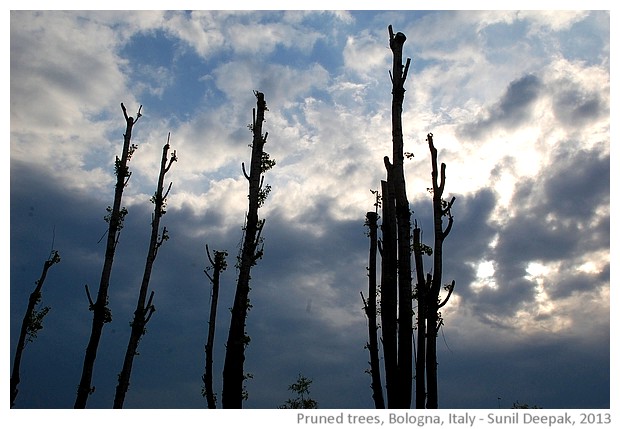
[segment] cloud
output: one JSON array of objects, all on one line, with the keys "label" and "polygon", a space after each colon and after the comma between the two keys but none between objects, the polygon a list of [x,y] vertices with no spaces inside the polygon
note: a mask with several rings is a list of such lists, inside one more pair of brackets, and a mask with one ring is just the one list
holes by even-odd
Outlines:
[{"label": "cloud", "polygon": [[521,11],[517,12],[518,18],[528,21],[530,28],[530,34],[542,32],[556,32],[566,30],[576,23],[582,21],[589,15],[589,11],[561,11],[556,10],[552,11],[538,11],[534,14],[533,11]]},{"label": "cloud", "polygon": [[[532,315],[549,305],[562,305],[561,300],[576,296],[598,295],[609,283],[609,256],[607,252],[609,241],[609,157],[598,151],[579,151],[571,153],[557,153],[556,158],[535,180],[527,180],[519,185],[510,203],[514,210],[513,214],[494,227],[497,237],[492,247],[483,253],[485,259],[494,261],[494,284],[470,294],[467,289],[464,298],[473,300],[476,313],[491,315],[489,320],[504,321],[501,326],[520,329],[507,321],[523,311]],[[595,263],[584,266],[592,255],[599,255]],[[578,323],[567,312],[564,316],[569,318],[571,323]]]},{"label": "cloud", "polygon": [[609,74],[599,66],[588,66],[584,64],[572,64],[562,58],[553,62],[548,69],[549,92],[551,97],[551,107],[554,115],[564,127],[569,129],[583,127],[606,119],[609,115]]},{"label": "cloud", "polygon": [[541,94],[542,84],[539,78],[534,75],[528,74],[510,83],[505,92],[495,105],[488,108],[488,112],[483,119],[479,119],[473,123],[468,125],[461,132],[469,138],[474,139],[479,138],[499,127],[507,130],[511,130],[524,124],[532,117],[534,110],[534,106]]},{"label": "cloud", "polygon": [[343,54],[344,62],[345,67],[355,72],[362,78],[367,79],[371,79],[375,76],[382,75],[378,72],[382,68],[385,72],[391,68],[389,60],[392,52],[386,47],[387,43],[386,40],[377,40],[375,35],[365,31],[360,34],[346,37],[347,39]]},{"label": "cloud", "polygon": [[65,134],[70,130],[76,130],[92,115],[99,114],[104,108],[116,105],[120,95],[125,89],[125,77],[121,69],[124,61],[116,55],[114,49],[117,36],[110,28],[88,20],[76,22],[71,14],[58,13],[50,14],[14,10],[11,15],[11,48],[12,54],[11,71],[14,76],[18,76],[11,88],[12,96],[12,131],[32,130],[32,118],[37,117],[36,125],[41,130]]},{"label": "cloud", "polygon": [[164,25],[168,33],[178,38],[186,43],[194,49],[202,57],[206,58],[227,48],[226,36],[224,30],[227,16],[231,13],[212,11],[192,11],[188,13],[173,13],[165,20]]}]

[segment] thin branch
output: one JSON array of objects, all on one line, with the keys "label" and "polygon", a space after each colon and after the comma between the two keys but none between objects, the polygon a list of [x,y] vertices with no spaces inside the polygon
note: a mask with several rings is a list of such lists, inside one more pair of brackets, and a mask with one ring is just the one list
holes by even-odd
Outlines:
[{"label": "thin branch", "polygon": [[452,228],[453,224],[453,216],[449,216],[448,224],[446,228],[442,233],[442,240],[445,239],[450,232]]},{"label": "thin branch", "polygon": [[368,307],[367,302],[362,291],[360,291],[361,298],[363,302],[364,306],[363,308],[366,315],[369,317],[368,312]]},{"label": "thin branch", "polygon": [[209,249],[208,244],[205,244],[206,251],[208,259],[212,266],[215,266],[215,263],[211,257]]},{"label": "thin branch", "polygon": [[154,291],[151,291],[151,293],[146,307],[145,308],[145,316],[144,325],[146,325],[155,311],[155,307],[152,303],[154,296]]},{"label": "thin branch", "polygon": [[403,84],[406,80],[407,76],[411,60],[410,58],[407,58],[406,64],[403,72],[403,76],[402,78]]},{"label": "thin branch", "polygon": [[250,181],[250,177],[246,171],[244,162],[242,162],[242,170],[245,177],[248,181]]},{"label": "thin branch", "polygon": [[446,164],[445,163],[441,163],[440,179],[440,183],[438,188],[439,192],[439,196],[443,195],[445,184],[446,175],[445,177],[446,168]]},{"label": "thin branch", "polygon": [[447,205],[445,209],[443,210],[442,215],[445,215],[449,213],[456,198],[457,197],[452,197],[452,198],[448,204]]},{"label": "thin branch", "polygon": [[90,308],[94,307],[94,303],[91,296],[88,285],[86,284],[85,283],[85,288],[87,296],[89,302]]},{"label": "thin branch", "polygon": [[[162,197],[162,200],[166,200],[167,197],[170,191],[172,186],[172,182],[171,181],[166,191]],[[168,169],[165,170],[168,171]]]},{"label": "thin branch", "polygon": [[455,281],[453,280],[451,284],[447,286],[448,294],[441,304],[438,305],[438,309],[443,307],[448,301],[454,289],[455,285]]}]

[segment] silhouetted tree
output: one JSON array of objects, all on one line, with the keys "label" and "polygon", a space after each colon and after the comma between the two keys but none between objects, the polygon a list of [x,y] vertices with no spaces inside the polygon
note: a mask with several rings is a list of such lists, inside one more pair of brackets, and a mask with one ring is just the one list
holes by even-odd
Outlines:
[{"label": "silhouetted tree", "polygon": [[[368,326],[369,340],[366,346],[369,351],[370,359],[370,363],[371,386],[373,393],[373,399],[375,403],[375,408],[380,409],[385,408],[381,376],[377,330],[377,276],[378,222],[378,213],[375,211],[366,213],[366,224],[368,228],[368,235],[370,239],[370,243],[368,273],[369,282],[368,291],[368,299],[365,299],[363,293],[361,293],[365,313],[368,319]],[[373,191],[376,195],[376,201],[375,206],[377,211],[380,204],[378,191]]]},{"label": "silhouetted tree", "polygon": [[23,319],[14,359],[10,383],[11,389],[10,406],[13,407],[18,391],[17,387],[20,382],[20,370],[22,354],[27,342],[33,341],[37,336],[38,331],[43,328],[42,321],[50,308],[46,306],[39,310],[35,309],[42,299],[41,291],[49,269],[53,265],[60,262],[60,256],[57,250],[52,250],[49,258],[44,263],[43,269],[39,279],[35,282],[36,286],[33,292],[30,294],[27,308]]},{"label": "silhouetted tree", "polygon": [[[430,248],[422,243],[420,237],[420,229],[416,223],[414,229],[414,240],[413,247],[415,256],[417,280],[415,295],[418,302],[418,341],[416,367],[416,408],[438,408],[437,371],[436,342],[438,331],[443,323],[440,310],[448,301],[454,289],[455,284],[454,280],[448,285],[442,285],[443,263],[443,243],[453,227],[453,218],[451,210],[455,197],[448,201],[443,199],[446,166],[443,162],[439,170],[437,162],[437,151],[433,142],[433,133],[428,133],[427,139],[431,155],[432,173],[432,188],[429,188],[433,196],[434,246]],[[423,261],[423,254],[432,255],[433,259],[432,273],[424,274]],[[439,297],[442,287],[447,291],[447,295],[441,302]],[[448,217],[448,223],[444,229],[443,225],[443,217]],[[424,384],[424,377],[426,382],[426,391]]]},{"label": "silhouetted tree", "polygon": [[398,348],[397,335],[397,323],[398,319],[397,308],[398,297],[397,292],[397,240],[396,219],[394,207],[394,189],[391,179],[390,170],[388,170],[388,180],[381,181],[382,209],[382,240],[379,247],[381,258],[381,289],[380,300],[381,334],[383,349],[386,385],[387,404],[389,408],[396,408],[398,393],[397,387],[398,373],[398,361],[397,352]]},{"label": "silhouetted tree", "polygon": [[89,309],[93,312],[93,319],[91,333],[85,354],[82,373],[77,392],[74,408],[85,408],[89,395],[96,389],[91,386],[94,365],[100,340],[104,325],[112,320],[111,312],[108,306],[108,292],[113,262],[116,248],[127,211],[125,207],[121,207],[123,190],[127,185],[131,175],[128,168],[128,162],[138,146],[131,144],[131,140],[133,128],[141,116],[141,105],[135,119],[127,114],[125,106],[121,102],[121,107],[126,123],[122,153],[120,158],[116,157],[115,166],[116,184],[113,205],[107,207],[108,215],[104,218],[109,223],[104,261],[96,302],[93,302],[87,285],[86,290],[90,305]]},{"label": "silhouetted tree", "polygon": [[114,401],[114,408],[122,408],[129,385],[134,357],[138,354],[137,349],[142,336],[147,332],[145,328],[155,309],[153,302],[154,293],[152,290],[147,302],[148,288],[154,263],[159,249],[164,242],[169,238],[167,229],[164,227],[160,235],[159,229],[161,218],[166,212],[166,200],[172,186],[171,182],[164,193],[164,180],[173,162],[177,161],[176,150],[168,160],[170,133],[168,139],[163,149],[156,191],[151,200],[155,205],[151,225],[151,233],[144,271],[139,293],[138,300],[131,325],[131,333],[127,347],[122,369],[119,375]]},{"label": "silhouetted tree", "polygon": [[402,58],[402,51],[406,38],[403,33],[394,33],[389,25],[390,47],[393,53],[392,82],[392,121],[393,165],[389,165],[389,160],[385,160],[386,169],[391,170],[394,187],[398,240],[397,250],[398,284],[398,393],[396,407],[401,408],[409,408],[411,403],[413,371],[412,364],[413,360],[412,337],[413,333],[412,318],[411,241],[411,232],[410,209],[407,197],[403,163],[404,161],[402,122],[402,107],[405,93],[404,84],[406,80],[410,58],[403,67]]},{"label": "silhouetted tree", "polygon": [[263,149],[268,133],[262,134],[262,125],[267,107],[263,93],[255,91],[257,106],[253,111],[253,121],[250,127],[253,134],[252,151],[249,175],[242,163],[243,173],[249,183],[249,205],[246,217],[243,242],[237,265],[239,270],[234,302],[231,312],[231,320],[226,348],[223,376],[222,408],[241,408],[244,396],[243,383],[247,376],[244,372],[245,350],[250,340],[246,330],[246,320],[248,311],[251,307],[249,299],[251,269],[263,255],[262,239],[261,235],[264,224],[264,219],[259,219],[258,211],[264,202],[270,190],[270,185],[263,185],[264,178],[263,174],[276,164]]},{"label": "silhouetted tree", "polygon": [[[213,251],[213,258],[209,251],[208,245],[206,245],[206,251],[210,266],[204,270],[212,285],[208,335],[205,347],[205,372],[202,378],[204,384],[203,393],[207,401],[208,408],[212,409],[216,409],[216,397],[213,388],[213,352],[216,323],[217,308],[220,284],[220,275],[227,267],[226,257],[229,255],[226,251]],[[208,273],[212,270],[212,274]]]},{"label": "silhouetted tree", "polygon": [[[412,238],[411,213],[407,197],[403,163],[406,155],[409,159],[414,155],[404,151],[402,124],[402,108],[405,91],[404,87],[410,63],[408,58],[403,66],[403,46],[407,37],[402,33],[393,33],[392,25],[388,26],[390,45],[393,55],[393,63],[390,75],[392,83],[392,163],[387,155],[384,159],[387,177],[381,183],[382,219],[382,240],[378,244],[381,260],[381,290],[380,297],[381,331],[386,381],[387,408],[410,408],[412,397],[413,363],[413,298],[418,300],[417,328],[418,334],[415,365],[416,369],[416,408],[437,408],[437,383],[436,338],[438,330],[443,322],[439,309],[446,304],[454,288],[454,281],[444,288],[449,292],[443,301],[438,301],[442,285],[442,249],[444,240],[451,230],[453,222],[451,210],[455,197],[448,202],[442,198],[445,184],[445,164],[441,164],[441,172],[437,167],[437,153],[432,140],[432,133],[427,136],[431,153],[432,163],[434,225],[435,237],[433,248],[422,243],[420,230],[416,221]],[[373,363],[372,334],[369,330],[373,396],[377,409],[383,405],[378,395],[383,391],[376,386],[375,372],[379,373]],[[423,255],[433,255],[433,274],[424,274]],[[369,295],[372,288],[373,239],[371,225],[371,241]],[[412,254],[414,259],[417,280],[414,294],[412,290]],[[377,214],[369,212],[367,216],[367,224],[372,225]],[[370,301],[364,300],[366,314],[371,311]],[[442,218],[448,216],[448,225],[443,229]]]},{"label": "silhouetted tree", "polygon": [[387,155],[383,158],[387,176],[381,185],[383,216],[382,231],[383,243],[380,249],[382,259],[381,268],[381,314],[386,383],[387,402],[388,408],[409,408],[411,403],[413,372],[413,322],[411,264],[411,214],[407,196],[404,172],[404,147],[402,125],[402,111],[405,91],[404,87],[410,63],[409,58],[403,66],[403,46],[407,37],[401,32],[394,34],[391,24],[388,28],[389,34],[389,44],[393,54],[392,70],[390,76],[392,83],[392,163]]},{"label": "silhouetted tree", "polygon": [[289,390],[297,394],[297,398],[286,400],[284,404],[278,407],[280,409],[318,409],[318,403],[309,397],[310,393],[309,388],[313,381],[313,380],[299,374],[297,381],[288,387]]}]

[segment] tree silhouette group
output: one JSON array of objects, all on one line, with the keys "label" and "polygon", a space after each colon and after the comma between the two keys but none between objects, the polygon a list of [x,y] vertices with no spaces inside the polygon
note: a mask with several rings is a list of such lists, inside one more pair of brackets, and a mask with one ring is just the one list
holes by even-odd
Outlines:
[{"label": "tree silhouette group", "polygon": [[[393,61],[390,76],[392,84],[392,155],[384,157],[385,175],[379,190],[373,192],[375,210],[365,214],[370,242],[368,273],[368,297],[361,292],[364,308],[368,321],[371,391],[376,408],[411,408],[415,381],[415,408],[438,408],[436,341],[437,333],[443,322],[440,310],[448,301],[456,283],[442,284],[443,243],[453,225],[452,209],[455,199],[444,200],[445,164],[438,165],[432,133],[428,133],[427,140],[431,156],[432,197],[434,241],[432,247],[421,242],[420,225],[411,222],[412,210],[408,199],[404,162],[413,155],[404,151],[402,112],[410,58],[403,65],[403,47],[407,37],[402,32],[394,33],[391,24],[388,28]],[[264,254],[262,230],[266,221],[258,216],[272,188],[264,183],[265,173],[276,165],[264,148],[269,133],[262,131],[267,105],[264,93],[255,90],[256,103],[250,128],[252,135],[250,167],[240,164],[248,184],[248,206],[243,225],[243,240],[236,262],[237,280],[223,362],[221,408],[241,408],[247,395],[244,381],[252,376],[244,372],[245,352],[250,342],[247,327],[248,312],[251,308],[250,294],[251,271]],[[93,313],[91,332],[85,352],[74,408],[84,408],[95,389],[92,385],[93,372],[103,329],[113,318],[108,299],[113,262],[127,210],[123,205],[123,193],[131,177],[129,163],[137,148],[132,142],[133,129],[142,116],[141,105],[134,119],[121,102],[125,128],[121,155],[113,162],[116,181],[113,204],[107,208],[105,219],[108,224],[105,253],[99,286],[94,301],[89,288],[85,286],[90,309]],[[170,237],[167,229],[161,225],[172,183],[166,184],[166,175],[178,158],[175,150],[171,152],[169,135],[163,148],[155,192],[151,198],[154,207],[149,245],[125,355],[118,378],[113,407],[122,409],[129,388],[132,369],[140,341],[155,310],[154,294],[149,285],[158,250]],[[202,376],[203,394],[210,410],[219,406],[214,389],[213,365],[216,358],[214,343],[221,274],[227,267],[228,252],[224,250],[211,251],[206,243],[208,266],[205,273],[211,284],[208,330],[205,348],[205,371]],[[35,309],[41,300],[41,289],[49,268],[60,261],[59,252],[53,250],[30,298],[17,345],[11,378],[11,408],[17,397],[22,353],[28,340],[32,340],[43,326],[42,321],[49,308]],[[287,402],[279,408],[316,408],[319,404],[309,397],[310,379],[300,374],[296,382],[288,388],[299,396]],[[432,270],[427,273],[424,268],[424,259],[432,256]],[[443,299],[439,295],[444,288],[448,292]]]}]

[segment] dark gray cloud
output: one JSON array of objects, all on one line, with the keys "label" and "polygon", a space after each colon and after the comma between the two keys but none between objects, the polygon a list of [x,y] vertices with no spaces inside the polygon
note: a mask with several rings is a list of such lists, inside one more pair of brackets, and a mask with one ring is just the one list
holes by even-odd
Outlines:
[{"label": "dark gray cloud", "polygon": [[597,150],[587,150],[571,151],[572,142],[567,142],[560,146],[547,170],[548,178],[544,183],[542,199],[546,208],[547,213],[552,213],[560,218],[585,223],[592,219],[600,205],[610,206],[610,155],[602,153]]},{"label": "dark gray cloud", "polygon": [[[495,212],[498,196],[491,188],[483,188],[473,195],[463,196],[458,195],[452,211],[455,218],[453,230],[444,243],[444,281],[456,280],[456,294],[463,299],[464,305],[485,323],[512,330],[511,318],[534,305],[537,293],[537,284],[528,271],[530,263],[561,264],[557,275],[548,279],[544,287],[551,300],[566,298],[574,294],[596,293],[609,282],[609,268],[592,272],[576,271],[585,255],[608,251],[610,243],[609,216],[610,192],[610,160],[608,154],[598,149],[580,150],[575,142],[568,141],[561,145],[545,169],[536,178],[524,179],[518,184],[510,203],[510,216],[499,220]],[[427,233],[424,241],[432,244],[432,224],[429,201],[417,201],[413,203],[419,223]],[[480,261],[492,261],[495,269],[491,284],[481,290],[472,286],[477,283],[475,264]],[[510,162],[497,166],[496,176],[504,168],[512,168]],[[426,271],[431,269],[431,261],[426,260]]]},{"label": "dark gray cloud", "polygon": [[[324,235],[314,236],[275,215],[265,225],[265,256],[254,269],[251,298],[254,306],[248,318],[248,333],[253,340],[247,354],[247,369],[255,378],[247,383],[250,394],[249,407],[275,408],[289,397],[288,387],[300,372],[315,379],[316,391],[325,407],[371,406],[369,396],[342,401],[348,396],[338,390],[357,391],[359,383],[365,383],[364,319],[359,293],[365,286],[366,249],[363,222],[328,223]],[[95,294],[103,258],[103,245],[99,243],[99,252],[90,250],[105,231],[104,215],[106,202],[84,195],[73,195],[62,190],[61,186],[42,177],[31,166],[15,163],[12,170],[13,252],[11,306],[12,333],[18,328],[30,288],[16,285],[33,285],[51,245],[52,232],[55,227],[55,246],[63,260],[51,269],[43,291],[43,304],[52,307],[38,339],[26,349],[18,406],[64,408],[72,407],[91,320],[84,288],[86,282]],[[190,235],[191,229],[211,218],[190,215],[187,209],[177,210],[171,205],[162,223],[169,227],[171,239],[159,250],[151,283],[157,309],[140,344],[140,354],[136,359],[126,406],[156,408],[204,408],[200,378],[204,370],[204,343],[206,339],[210,286],[203,270],[206,266],[205,243],[209,242],[211,248],[229,250],[229,269],[223,274],[216,342],[216,374],[220,374],[236,277],[234,265],[242,230],[241,226],[220,236]],[[148,243],[150,208],[148,203],[130,207],[116,255],[110,290],[110,305],[114,321],[105,327],[93,381],[97,389],[89,401],[90,408],[110,408],[128,336],[128,327],[136,301]],[[355,332],[343,331],[342,326],[350,328],[351,314],[358,319],[360,329]],[[36,399],[39,391],[56,391],[53,400]],[[39,212],[49,215],[49,231],[44,231]],[[343,365],[348,368],[341,384],[329,376],[341,373]],[[333,319],[341,310],[343,321]],[[274,371],[281,375],[273,380]]]},{"label": "dark gray cloud", "polygon": [[[322,408],[372,408],[367,368],[366,327],[359,294],[366,286],[367,242],[362,221],[333,221],[326,210],[322,222],[323,234],[313,234],[289,222],[277,212],[268,217],[265,229],[265,256],[253,270],[252,308],[248,320],[248,333],[252,339],[247,352],[246,370],[255,376],[248,383],[248,408],[275,408],[291,396],[286,387],[301,373],[313,379],[312,393]],[[26,165],[13,164],[12,221],[15,256],[12,260],[12,330],[17,329],[30,288],[16,285],[32,285],[49,250],[49,235],[39,211],[50,217],[48,226],[56,225],[56,245],[64,259],[51,270],[44,289],[43,303],[52,307],[39,338],[26,349],[18,406],[71,408],[91,319],[82,285],[87,282],[95,289],[102,262],[102,252],[87,251],[105,230],[103,215],[106,203],[90,196],[70,194]],[[151,284],[157,309],[141,342],[126,403],[128,408],[202,408],[205,404],[200,394],[208,316],[209,284],[202,271],[206,264],[204,245],[207,240],[212,247],[229,251],[229,268],[224,274],[217,329],[215,373],[220,375],[235,280],[234,260],[242,227],[215,238],[186,234],[201,218],[189,216],[188,210],[171,207],[163,220],[172,233],[158,255]],[[498,228],[490,219],[497,200],[494,192],[488,189],[469,196],[458,196],[454,211],[456,224],[446,243],[446,276],[457,279],[457,292],[466,304],[461,311],[479,311],[488,324],[499,323],[497,316],[509,314],[510,307],[531,301],[531,287],[522,279],[524,258],[518,256],[534,250],[516,245],[517,228]],[[540,384],[544,369],[534,370],[526,362],[551,351],[539,345],[519,344],[491,353],[483,338],[469,347],[452,337],[451,314],[446,312],[445,342],[440,338],[442,406],[471,408],[494,407],[497,396],[545,406],[578,407],[584,403],[575,398],[555,403],[559,380],[568,375],[558,370],[546,375],[550,387]],[[95,373],[96,391],[88,402],[91,408],[109,408],[128,335],[128,328],[143,267],[148,238],[149,202],[130,208],[115,263],[110,299],[114,320],[105,329]],[[499,279],[500,289],[476,296],[467,286],[474,274],[467,263],[481,256],[498,257],[503,250],[505,260],[514,259],[514,264],[502,263],[508,273]],[[593,387],[606,376],[603,355],[595,357],[601,364],[586,374]],[[420,223],[429,224],[430,200],[415,202]],[[498,232],[501,238],[496,253],[488,248],[488,241]],[[592,168],[600,166],[593,154],[582,154],[577,160],[592,159]],[[591,406],[604,406],[608,396],[603,392],[603,402],[592,402]],[[52,399],[42,393],[53,389],[56,393]],[[574,279],[576,292],[579,280],[592,281],[588,278]],[[557,340],[557,349],[567,345]],[[573,354],[575,361],[584,356]],[[457,394],[468,390],[467,397]],[[606,280],[602,273],[599,284]]]},{"label": "dark gray cloud", "polygon": [[[531,118],[536,102],[544,97],[549,97],[551,109],[555,117],[562,126],[568,129],[572,129],[586,126],[608,116],[609,110],[608,93],[601,92],[599,88],[592,88],[584,77],[575,75],[570,71],[563,71],[556,76],[552,75],[545,77],[533,74],[527,74],[510,82],[504,93],[497,102],[487,108],[483,116],[470,123],[459,125],[459,133],[464,137],[470,139],[477,139],[481,138],[497,129],[503,129],[509,131],[527,123]],[[599,69],[591,69],[584,73],[597,73]]]},{"label": "dark gray cloud", "polygon": [[543,90],[543,83],[538,76],[531,74],[527,74],[509,83],[506,90],[497,103],[490,107],[485,117],[472,123],[466,124],[460,127],[460,132],[465,136],[472,138],[479,138],[499,127],[509,130],[511,130],[521,125],[530,118],[535,103],[542,94]]},{"label": "dark gray cloud", "polygon": [[496,246],[486,253],[486,259],[494,261],[497,289],[489,289],[473,294],[464,293],[465,298],[473,300],[475,310],[481,317],[503,315],[507,318],[532,305],[535,298],[535,281],[528,279],[528,267],[531,262],[548,263],[561,263],[559,278],[545,286],[551,299],[565,297],[575,293],[594,291],[609,281],[608,268],[601,273],[574,272],[585,254],[596,252],[605,252],[609,247],[610,162],[609,156],[596,150],[571,151],[567,149],[558,152],[548,167],[535,179],[525,180],[519,184],[511,202],[513,214],[492,230],[498,234]]},{"label": "dark gray cloud", "polygon": [[530,260],[552,261],[561,259],[569,255],[574,257],[586,251],[600,250],[609,246],[609,213],[600,213],[601,209],[609,208],[610,200],[610,156],[595,150],[588,151],[582,150],[574,153],[567,151],[560,151],[545,170],[537,178],[522,182],[515,193],[511,204],[516,212],[502,229],[496,253],[502,260],[515,260],[515,254],[523,262]]},{"label": "dark gray cloud", "polygon": [[[595,206],[608,203],[607,157],[594,151],[558,155],[557,167],[535,181],[524,182],[514,201],[515,215],[500,227],[491,218],[498,197],[488,188],[468,196],[458,196],[454,207],[455,225],[445,244],[445,277],[457,280],[457,293],[462,298],[461,311],[474,314],[495,333],[467,346],[452,338],[454,314],[446,310],[444,331],[449,350],[442,345],[440,375],[443,407],[493,407],[497,396],[547,407],[605,407],[610,397],[606,391],[593,391],[606,376],[605,355],[596,355],[597,366],[585,368],[579,362],[585,352],[568,355],[579,348],[569,340],[556,342],[557,351],[564,347],[565,368],[577,365],[593,390],[586,403],[571,395],[556,399],[568,375],[555,364],[538,369],[527,365],[551,350],[528,342],[496,350],[495,327],[512,328],[502,321],[533,300],[532,283],[524,278],[526,263],[532,259],[552,260],[576,254],[591,232],[568,229],[552,234],[545,222],[549,207],[573,222],[596,217]],[[361,212],[359,221],[337,221],[330,216],[328,197],[307,220],[321,225],[321,234],[288,221],[284,213],[272,212],[265,226],[265,256],[253,270],[252,308],[248,320],[248,333],[252,339],[247,353],[246,370],[255,376],[248,383],[248,408],[275,408],[291,396],[286,387],[301,373],[314,379],[312,392],[322,408],[372,408],[367,368],[366,325],[358,292],[366,289],[367,241]],[[11,331],[18,329],[27,298],[50,247],[51,232],[55,226],[55,247],[61,252],[62,262],[51,270],[43,292],[43,303],[52,307],[38,339],[26,349],[18,407],[71,408],[91,322],[83,287],[86,282],[95,290],[103,258],[103,246],[95,243],[105,231],[105,197],[68,192],[30,166],[15,162],[12,167],[11,210],[12,221],[11,296]],[[224,274],[217,329],[215,374],[220,374],[236,275],[234,261],[241,235],[241,224],[218,235],[190,233],[208,218],[195,215],[187,208],[170,206],[163,220],[172,237],[160,250],[151,282],[157,310],[140,345],[127,401],[127,408],[202,408],[205,404],[200,394],[208,316],[209,284],[202,271],[206,267],[205,244],[229,251],[229,268]],[[144,263],[148,238],[151,203],[130,206],[116,259],[110,297],[114,321],[105,328],[94,379],[96,388],[88,407],[109,409],[128,336],[128,328]],[[553,299],[588,291],[608,283],[608,270],[603,273],[560,278],[561,285],[550,287]],[[475,275],[470,264],[479,258],[496,259],[498,289],[475,293],[469,286]],[[430,227],[430,195],[427,201],[414,201],[415,216],[427,231]],[[561,207],[571,191],[579,189],[591,208],[581,210]],[[580,178],[590,180],[590,186],[570,187]],[[487,245],[497,233],[499,237],[495,249]],[[591,251],[609,243],[592,241]],[[601,234],[608,225],[608,217],[600,221]],[[53,399],[42,394],[54,390]]]},{"label": "dark gray cloud", "polygon": [[583,93],[581,89],[573,87],[573,88],[563,90],[556,95],[553,100],[553,110],[556,117],[566,126],[582,126],[609,113],[609,108],[606,102],[600,98],[600,94],[596,93]]}]

